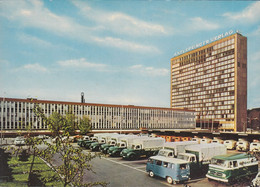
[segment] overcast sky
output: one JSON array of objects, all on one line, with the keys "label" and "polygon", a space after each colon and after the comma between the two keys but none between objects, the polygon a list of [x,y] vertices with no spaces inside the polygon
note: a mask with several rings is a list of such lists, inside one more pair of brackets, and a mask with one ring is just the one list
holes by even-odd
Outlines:
[{"label": "overcast sky", "polygon": [[157,1],[136,1],[103,0],[91,1],[57,0],[34,0],[30,1],[16,0],[0,0],[0,97],[23,98],[32,97],[45,100],[71,101],[80,102],[80,94],[84,91],[86,102],[91,103],[118,104],[148,106],[170,107],[170,60],[176,51],[177,52],[231,30],[239,30],[244,36],[248,37],[248,108],[260,107],[260,2],[250,1]]}]

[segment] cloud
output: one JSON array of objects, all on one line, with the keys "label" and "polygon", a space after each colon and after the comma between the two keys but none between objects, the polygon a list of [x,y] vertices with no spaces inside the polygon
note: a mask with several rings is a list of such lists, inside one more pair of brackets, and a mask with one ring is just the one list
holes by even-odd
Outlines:
[{"label": "cloud", "polygon": [[100,44],[108,46],[115,47],[127,50],[128,51],[132,51],[146,53],[151,53],[149,52],[156,53],[160,53],[160,50],[154,46],[144,45],[137,43],[125,40],[123,40],[119,38],[107,37],[103,38],[95,37],[95,39],[94,39],[96,43],[100,43]]},{"label": "cloud", "polygon": [[249,23],[247,22],[254,23],[260,20],[260,2],[258,1],[251,4],[243,10],[240,12],[235,12],[237,13],[232,12],[228,12],[223,14],[223,16],[228,18],[229,19],[237,21],[244,23]]},{"label": "cloud", "polygon": [[35,64],[27,64],[21,67],[14,70],[15,71],[22,71],[24,70],[37,73],[41,72],[44,73],[49,72],[49,70],[38,63],[33,63]]},{"label": "cloud", "polygon": [[78,68],[89,69],[99,71],[107,71],[107,65],[103,64],[94,63],[90,62],[87,62],[85,58],[81,58],[79,59],[74,59],[62,61],[59,61],[57,62],[60,66],[70,68]]},{"label": "cloud", "polygon": [[119,33],[133,36],[148,36],[159,35],[164,34],[162,35],[168,34],[167,29],[163,26],[159,24],[147,22],[126,14],[119,12],[110,12],[102,10],[94,9],[84,2],[78,1],[72,1],[72,2],[76,7],[80,9],[81,13],[88,19],[93,20],[99,25],[103,25],[103,29],[113,31],[113,32],[118,34]]},{"label": "cloud", "polygon": [[[1,9],[0,16],[4,17],[20,26],[24,27],[41,29],[56,35],[67,38],[82,41],[88,43],[94,43],[103,46],[107,46],[129,51],[139,52],[143,53],[150,52],[157,53],[160,51],[155,47],[153,47],[141,44],[137,42],[132,42],[118,38],[112,37],[108,37],[98,36],[97,31],[103,28],[99,26],[95,27],[87,27],[86,25],[82,25],[78,23],[71,18],[65,16],[61,16],[53,13],[49,9],[45,8],[43,2],[39,0],[27,1],[20,0],[18,1],[5,1],[1,3]],[[159,26],[146,24],[147,29],[156,30],[163,29]],[[132,23],[132,25],[142,23],[128,18]],[[39,41],[37,38],[33,38],[35,41],[44,43],[45,45],[49,45],[43,41]],[[113,27],[115,32],[120,30],[118,27],[117,29]],[[25,35],[23,39],[25,40],[29,38]],[[133,28],[130,32],[135,32]],[[113,17],[108,18],[113,20],[113,19]],[[117,20],[117,15],[114,19]],[[96,16],[96,11],[95,14],[92,16]],[[118,25],[115,22],[114,25]]]},{"label": "cloud", "polygon": [[150,67],[146,67],[142,65],[136,65],[129,67],[129,69],[131,72],[143,74],[151,76],[167,76],[169,74],[169,70],[165,68],[158,68]]},{"label": "cloud", "polygon": [[44,67],[37,63],[33,64],[28,64],[22,67],[24,68],[24,69],[37,72],[47,72],[48,71],[47,68]]},{"label": "cloud", "polygon": [[194,30],[198,31],[207,30],[214,30],[219,28],[219,25],[216,23],[211,22],[204,19],[200,17],[193,17],[195,18],[190,18],[191,24],[190,22],[189,27],[192,28],[190,29],[194,31]]},{"label": "cloud", "polygon": [[18,37],[18,39],[25,43],[28,43],[36,45],[51,48],[49,47],[53,47],[52,43],[46,41],[34,36],[25,34],[20,34]]}]

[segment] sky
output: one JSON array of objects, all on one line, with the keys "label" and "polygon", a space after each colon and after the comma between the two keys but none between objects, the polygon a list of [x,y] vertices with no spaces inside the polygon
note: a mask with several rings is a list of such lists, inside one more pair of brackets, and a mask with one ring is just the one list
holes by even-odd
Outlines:
[{"label": "sky", "polygon": [[50,100],[80,102],[80,94],[84,91],[86,103],[93,103],[162,107],[170,107],[170,60],[177,52],[231,30],[239,30],[242,35],[248,37],[248,108],[260,108],[260,102],[260,11],[260,1],[167,1],[159,0],[153,1],[139,0],[97,0],[93,1],[67,0],[34,0],[30,1],[22,0],[0,0],[0,97],[15,98],[36,98],[42,100]]}]

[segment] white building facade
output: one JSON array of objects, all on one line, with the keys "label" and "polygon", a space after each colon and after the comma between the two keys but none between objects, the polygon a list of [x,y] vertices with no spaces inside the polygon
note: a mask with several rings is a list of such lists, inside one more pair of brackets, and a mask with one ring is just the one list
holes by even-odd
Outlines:
[{"label": "white building facade", "polygon": [[69,111],[75,114],[78,119],[82,118],[83,116],[87,116],[91,119],[92,129],[95,130],[105,130],[122,129],[131,130],[143,128],[148,129],[194,129],[196,125],[195,115],[195,111],[184,109],[165,108],[153,107],[148,107],[128,105],[112,105],[104,104],[82,103],[66,102],[29,99],[0,98],[0,120],[1,130],[11,130],[26,129],[27,125],[31,124],[33,129],[40,130],[47,130],[47,126],[40,120],[38,120],[34,113],[34,108],[37,103],[40,106],[47,117],[51,115],[54,111],[64,115]]}]

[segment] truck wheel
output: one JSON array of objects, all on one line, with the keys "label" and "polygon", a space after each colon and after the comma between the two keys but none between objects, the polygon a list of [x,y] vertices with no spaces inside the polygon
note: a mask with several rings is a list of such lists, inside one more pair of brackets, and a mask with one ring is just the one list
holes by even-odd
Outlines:
[{"label": "truck wheel", "polygon": [[153,178],[154,176],[154,175],[153,171],[149,171],[149,176]]},{"label": "truck wheel", "polygon": [[173,183],[173,179],[172,178],[168,176],[166,179],[169,184],[172,184]]},{"label": "truck wheel", "polygon": [[131,154],[130,156],[129,154],[129,160],[135,160],[135,155]]}]

